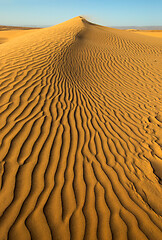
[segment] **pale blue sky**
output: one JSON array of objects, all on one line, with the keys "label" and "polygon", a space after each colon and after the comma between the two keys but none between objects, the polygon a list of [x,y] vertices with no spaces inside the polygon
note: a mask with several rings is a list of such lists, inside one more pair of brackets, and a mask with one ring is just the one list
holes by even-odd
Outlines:
[{"label": "pale blue sky", "polygon": [[162,0],[121,0],[123,1],[117,0],[65,0],[0,0],[0,25],[17,25],[21,26],[24,25],[51,26],[62,22],[79,15],[87,17],[91,21],[107,26],[157,26],[162,25]]}]

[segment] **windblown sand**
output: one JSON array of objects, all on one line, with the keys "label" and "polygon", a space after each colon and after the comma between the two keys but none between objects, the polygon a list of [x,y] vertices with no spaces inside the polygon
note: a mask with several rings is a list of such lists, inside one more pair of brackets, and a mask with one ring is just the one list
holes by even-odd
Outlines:
[{"label": "windblown sand", "polygon": [[0,45],[0,240],[59,240],[97,240],[162,240],[162,234],[162,156],[160,146],[162,142],[162,135],[160,131],[162,124],[162,116],[160,111],[162,90],[161,85],[161,55],[162,42],[160,38],[153,38],[122,30],[113,29],[89,23],[80,16],[64,23],[49,28],[36,30],[14,38]]},{"label": "windblown sand", "polygon": [[162,30],[137,30],[131,29],[133,30],[129,30],[127,31],[131,31],[135,33],[148,36],[153,37],[157,37],[162,38]]},{"label": "windblown sand", "polygon": [[22,27],[13,27],[1,26],[0,24],[0,44],[4,43],[14,38],[25,34],[30,32],[34,32],[34,28],[30,29],[32,28]]}]

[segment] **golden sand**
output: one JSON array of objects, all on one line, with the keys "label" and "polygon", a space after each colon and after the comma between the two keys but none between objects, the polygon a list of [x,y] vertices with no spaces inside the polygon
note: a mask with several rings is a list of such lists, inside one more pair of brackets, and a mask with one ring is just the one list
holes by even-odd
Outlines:
[{"label": "golden sand", "polygon": [[53,239],[68,240],[112,240],[162,240],[162,189],[161,185],[162,173],[162,156],[160,146],[162,142],[162,134],[160,130],[162,125],[161,104],[161,51],[162,43],[160,38],[152,38],[126,31],[108,28],[90,23],[81,17],[77,17],[66,22],[50,28],[36,30],[14,38],[0,45],[0,214],[0,240],[49,240]]},{"label": "golden sand", "polygon": [[155,37],[162,38],[162,30],[135,30],[131,29],[133,30],[129,30],[127,31],[131,31],[138,34],[144,35],[148,37],[148,36],[153,37]]},{"label": "golden sand", "polygon": [[6,31],[0,31],[0,44],[4,43],[14,38],[25,34],[30,32],[34,32],[34,30],[8,30]]}]

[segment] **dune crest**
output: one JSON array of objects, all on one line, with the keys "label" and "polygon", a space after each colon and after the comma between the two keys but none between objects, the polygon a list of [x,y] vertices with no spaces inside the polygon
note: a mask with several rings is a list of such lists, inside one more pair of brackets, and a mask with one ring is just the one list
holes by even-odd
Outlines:
[{"label": "dune crest", "polygon": [[149,38],[129,32],[105,27],[90,23],[80,16],[50,28],[42,29],[20,36],[0,45],[0,196],[0,239],[20,240],[37,239],[42,240],[59,239],[116,240],[137,239],[160,240],[162,236],[162,184],[162,156],[160,146],[162,142],[161,133],[162,120],[161,109],[161,41],[157,38]]}]

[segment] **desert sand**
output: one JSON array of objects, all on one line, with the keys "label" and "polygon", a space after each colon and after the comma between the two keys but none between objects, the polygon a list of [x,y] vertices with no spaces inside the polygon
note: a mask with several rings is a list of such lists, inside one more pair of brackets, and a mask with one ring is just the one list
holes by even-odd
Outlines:
[{"label": "desert sand", "polygon": [[77,17],[58,25],[44,29],[38,29],[13,38],[4,43],[0,44],[0,240],[21,240],[80,240],[84,239],[89,240],[162,240],[162,156],[161,151],[162,137],[161,128],[162,124],[161,103],[161,67],[162,63],[161,58],[162,40],[157,37],[150,37],[123,30],[114,29],[93,24],[81,17]]},{"label": "desert sand", "polygon": [[1,26],[0,24],[0,44],[4,43],[14,38],[25,34],[30,32],[34,32],[35,28],[19,27],[5,26]]},{"label": "desert sand", "polygon": [[132,32],[147,36],[153,37],[157,37],[162,38],[162,30],[142,30],[128,29],[128,31],[132,31]]}]

